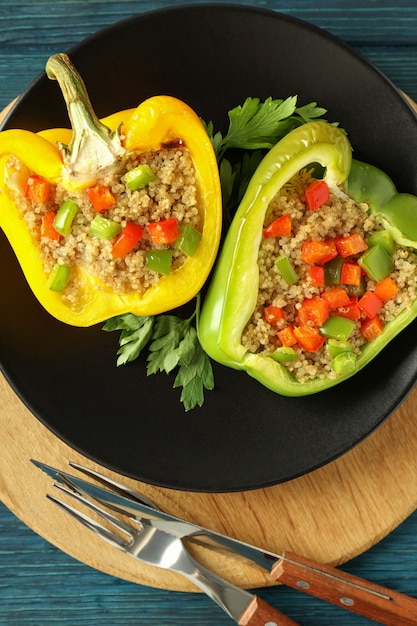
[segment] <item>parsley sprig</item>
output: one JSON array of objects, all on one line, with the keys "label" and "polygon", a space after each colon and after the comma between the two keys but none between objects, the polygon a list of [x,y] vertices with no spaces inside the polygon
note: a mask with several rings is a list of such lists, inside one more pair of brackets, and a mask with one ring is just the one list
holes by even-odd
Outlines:
[{"label": "parsley sprig", "polygon": [[195,324],[199,309],[199,296],[195,310],[189,318],[183,319],[177,316],[164,314],[157,316],[137,316],[130,313],[113,317],[104,324],[103,331],[121,331],[119,342],[117,365],[123,365],[136,359],[146,347],[149,352],[147,359],[147,376],[162,372],[170,375],[174,370],[178,370],[173,383],[174,388],[182,388],[180,399],[186,411],[202,405],[204,401],[204,389],[210,390],[214,388],[214,378],[211,363],[209,358],[200,345]]},{"label": "parsley sprig", "polygon": [[[258,98],[248,97],[243,104],[228,112],[229,124],[225,135],[215,130],[213,122],[204,123],[214,148],[219,168],[223,199],[224,231],[228,227],[250,180],[266,151],[273,147],[283,136],[298,126],[322,117],[327,111],[313,102],[297,108],[297,96],[292,96],[284,100],[268,98],[263,102]],[[210,360],[200,345],[196,328],[201,297],[197,295],[195,311],[187,320],[171,314],[138,317],[130,313],[110,318],[102,329],[106,331],[120,331],[117,365],[123,365],[135,360],[147,347],[147,376],[163,372],[170,375],[176,370],[173,388],[182,388],[180,399],[186,412],[204,403],[204,391],[214,389],[214,377]]]},{"label": "parsley sprig", "polygon": [[228,227],[239,204],[250,180],[266,151],[272,148],[281,138],[300,125],[323,117],[327,111],[313,102],[297,108],[297,96],[292,96],[285,99],[273,99],[269,97],[263,102],[258,98],[248,97],[243,104],[231,109],[228,114],[229,122],[227,131],[224,135],[219,131],[215,131],[213,122],[205,124],[207,132],[212,142],[218,163],[222,190],[224,217],[224,228]]},{"label": "parsley sprig", "polygon": [[297,96],[291,96],[284,100],[268,98],[262,103],[259,98],[248,97],[243,104],[236,107],[228,112],[229,126],[225,136],[219,131],[215,132],[213,123],[209,122],[206,127],[213,144],[218,161],[222,160],[227,150],[232,149],[252,150],[272,148],[282,137],[295,127],[323,116],[327,110],[317,106],[317,103],[313,102],[301,107],[297,107]]}]

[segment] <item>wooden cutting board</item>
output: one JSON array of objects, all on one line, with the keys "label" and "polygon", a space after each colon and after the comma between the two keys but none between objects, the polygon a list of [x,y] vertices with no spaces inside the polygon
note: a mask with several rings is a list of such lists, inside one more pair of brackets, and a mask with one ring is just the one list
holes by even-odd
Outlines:
[{"label": "wooden cutting board", "polygon": [[[177,491],[154,487],[119,476],[83,457],[58,438],[35,418],[18,398],[4,378],[0,374],[0,498],[7,507],[30,528],[60,549],[77,559],[106,573],[134,582],[153,587],[184,591],[197,591],[192,585],[177,575],[141,564],[105,544],[92,533],[79,525],[46,498],[45,494],[52,491],[52,481],[32,465],[29,459],[33,457],[61,469],[66,469],[69,460],[88,465],[120,480],[151,498],[163,509],[178,516],[278,553],[289,550],[325,563],[339,565],[368,549],[389,533],[417,508],[417,387],[392,416],[366,440],[339,459],[307,475],[277,486],[253,491],[227,494],[212,494]],[[192,550],[201,563],[240,587],[255,588],[273,584],[265,572],[256,566],[222,551],[214,552],[203,546],[193,546]]]},{"label": "wooden cutting board", "polygon": [[[71,556],[106,573],[148,586],[186,591],[194,590],[190,583],[173,574],[143,565],[107,545],[73,520],[45,497],[46,492],[52,493],[52,481],[29,462],[31,457],[65,470],[69,460],[85,464],[140,490],[168,512],[278,553],[288,549],[326,563],[340,564],[368,549],[391,531],[417,508],[417,387],[400,407],[380,428],[354,449],[328,465],[307,475],[277,486],[253,491],[227,494],[211,494],[175,491],[151,486],[118,476],[83,457],[55,436],[26,409],[4,379],[0,376],[0,497],[6,506],[34,531]],[[239,559],[198,546],[194,552],[202,563],[223,577],[243,587],[252,588],[270,585],[270,581],[264,571]]]}]

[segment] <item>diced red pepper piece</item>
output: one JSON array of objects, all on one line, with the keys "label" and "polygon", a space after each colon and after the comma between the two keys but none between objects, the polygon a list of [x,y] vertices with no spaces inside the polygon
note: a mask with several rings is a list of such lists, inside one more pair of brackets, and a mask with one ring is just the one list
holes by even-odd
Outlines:
[{"label": "diced red pepper piece", "polygon": [[173,217],[157,222],[151,222],[147,224],[147,229],[149,233],[151,240],[154,244],[167,244],[172,243],[178,238],[179,234],[179,230],[178,225],[177,218]]},{"label": "diced red pepper piece", "polygon": [[327,291],[322,294],[322,298],[328,302],[330,309],[334,309],[339,307],[346,306],[350,304],[350,298],[347,292],[341,287],[336,287]]},{"label": "diced red pepper piece", "polygon": [[348,262],[343,262],[341,270],[341,283],[347,285],[360,285],[361,281],[362,272],[362,268],[356,263]]},{"label": "diced red pepper piece", "polygon": [[296,326],[293,331],[299,345],[304,349],[310,352],[315,352],[324,344],[325,338],[321,335],[317,329],[309,326]]},{"label": "diced red pepper piece", "polygon": [[393,298],[397,295],[399,290],[396,282],[389,276],[384,279],[376,283],[374,290],[375,295],[383,302],[387,302],[389,300]]},{"label": "diced red pepper piece", "polygon": [[311,265],[309,269],[310,276],[310,280],[312,285],[317,287],[324,286],[325,282],[325,274],[324,267],[319,265]]},{"label": "diced red pepper piece", "polygon": [[288,325],[277,333],[279,339],[282,345],[286,347],[290,347],[294,346],[297,342],[297,340],[294,334],[292,325]]},{"label": "diced red pepper piece", "polygon": [[298,312],[297,319],[298,323],[302,326],[312,326],[319,327],[323,325],[330,315],[330,308],[327,301],[318,296],[315,296],[311,298],[305,298],[302,303],[301,307]]},{"label": "diced red pepper piece", "polygon": [[291,235],[292,226],[291,219],[289,214],[284,214],[272,222],[263,230],[263,234],[264,238],[287,237]]},{"label": "diced red pepper piece", "polygon": [[32,202],[40,204],[45,204],[50,198],[50,187],[49,182],[39,175],[33,174],[28,179],[26,184],[25,193],[25,197]]},{"label": "diced red pepper piece", "polygon": [[303,243],[301,254],[301,257],[304,262],[308,264],[324,264],[337,256],[338,254],[335,242],[332,240],[328,240],[324,241],[308,241]]},{"label": "diced red pepper piece", "polygon": [[373,341],[375,338],[383,332],[384,327],[383,323],[379,317],[377,316],[371,318],[367,318],[361,322],[361,332],[365,339],[369,342]]},{"label": "diced red pepper piece", "polygon": [[305,190],[305,196],[306,202],[310,210],[314,211],[316,210],[329,201],[330,197],[329,189],[327,183],[323,180],[314,180],[309,184]]},{"label": "diced red pepper piece", "polygon": [[118,235],[113,245],[112,252],[113,258],[125,258],[128,253],[141,241],[143,234],[143,227],[133,222],[127,222],[126,226]]},{"label": "diced red pepper piece", "polygon": [[368,246],[363,238],[359,233],[354,232],[345,237],[338,237],[336,240],[336,246],[338,251],[340,255],[344,258],[354,255],[367,250]]},{"label": "diced red pepper piece", "polygon": [[359,297],[355,296],[350,299],[350,304],[343,306],[337,308],[337,316],[344,317],[356,321],[361,318],[361,311],[358,306],[358,298]]},{"label": "diced red pepper piece", "polygon": [[51,240],[59,241],[61,236],[59,232],[54,228],[54,224],[56,213],[51,211],[42,215],[41,222],[41,226],[40,231],[41,237],[45,237]]},{"label": "diced red pepper piece", "polygon": [[359,307],[368,318],[374,318],[382,307],[383,303],[381,299],[373,292],[368,290],[360,299],[358,302]]},{"label": "diced red pepper piece", "polygon": [[87,190],[88,199],[94,208],[96,212],[100,212],[112,206],[116,203],[116,200],[110,189],[106,186],[102,184],[97,184]]},{"label": "diced red pepper piece", "polygon": [[279,307],[272,305],[268,305],[270,306],[265,307],[263,311],[263,315],[265,320],[271,324],[275,324],[284,319],[285,315],[283,309]]}]

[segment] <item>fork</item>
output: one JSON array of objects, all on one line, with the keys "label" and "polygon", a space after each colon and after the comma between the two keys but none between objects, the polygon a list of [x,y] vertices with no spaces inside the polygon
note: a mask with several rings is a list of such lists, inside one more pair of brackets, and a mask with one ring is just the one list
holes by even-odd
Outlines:
[{"label": "fork", "polygon": [[[417,599],[405,595],[393,590],[293,553],[286,551],[282,554],[277,554],[174,516],[161,510],[139,492],[93,469],[71,462],[70,466],[88,477],[87,480],[52,467],[34,459],[30,459],[33,464],[61,485],[65,485],[84,497],[89,497],[101,504],[123,513],[129,512],[131,519],[139,522],[144,519],[150,521],[153,527],[180,540],[188,539],[194,543],[202,544],[215,550],[226,548],[232,555],[243,557],[267,570],[273,579],[296,589],[364,616],[388,626],[417,626]],[[249,610],[251,622],[244,613],[237,623],[257,625],[258,615],[255,610],[260,602],[256,597],[252,596],[253,603]],[[268,626],[279,624],[294,624],[283,615],[280,622],[268,622]],[[228,606],[222,608],[227,612]],[[140,515],[135,517],[134,512]]]},{"label": "fork", "polygon": [[[296,622],[265,602],[257,596],[224,580],[198,563],[190,554],[180,537],[158,527],[159,521],[142,517],[113,504],[94,499],[64,476],[59,476],[63,483],[54,483],[55,487],[107,523],[107,528],[101,522],[72,505],[57,497],[47,494],[48,499],[61,507],[65,511],[108,543],[146,564],[175,572],[183,576],[193,583],[224,610],[240,626],[299,626]],[[148,504],[155,506],[148,500]]]}]

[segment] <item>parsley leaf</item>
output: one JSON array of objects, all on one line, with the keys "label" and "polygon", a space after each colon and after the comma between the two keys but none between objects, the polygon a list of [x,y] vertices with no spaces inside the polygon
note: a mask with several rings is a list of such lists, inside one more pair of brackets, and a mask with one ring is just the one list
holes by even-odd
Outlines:
[{"label": "parsley leaf", "polygon": [[195,349],[190,336],[191,330],[195,330],[191,325],[191,318],[184,320],[178,317],[170,315],[161,315],[156,319],[155,329],[153,335],[153,340],[149,347],[150,354],[148,358],[147,373],[151,374],[164,371],[169,374],[178,364],[188,365]]},{"label": "parsley leaf", "polygon": [[249,150],[270,149],[286,134],[295,127],[307,122],[322,117],[327,111],[313,102],[297,108],[297,96],[291,96],[285,99],[274,99],[270,97],[263,102],[258,98],[248,97],[243,104],[231,109],[228,114],[229,122],[228,129],[224,137],[220,131],[215,132],[213,122],[205,123],[206,131],[211,139],[219,164],[221,162],[226,152],[231,149]]},{"label": "parsley leaf", "polygon": [[242,199],[250,180],[265,154],[262,150],[255,150],[252,152],[244,152],[241,161],[232,164],[229,160],[224,157],[221,161],[219,167],[219,171],[222,193],[224,229],[226,229],[232,220],[236,208],[240,203]]},{"label": "parsley leaf", "polygon": [[204,389],[210,390],[214,388],[214,377],[210,360],[201,347],[194,323],[199,311],[199,297],[197,297],[197,303],[194,313],[187,319],[183,319],[177,316],[164,314],[157,316],[136,316],[130,313],[113,317],[106,322],[102,329],[108,332],[121,330],[119,345],[117,365],[123,365],[136,359],[146,346],[149,352],[147,359],[147,376],[160,372],[171,373],[178,368],[173,387],[182,387],[180,399],[186,411],[202,405],[204,401]]},{"label": "parsley leaf", "polygon": [[139,317],[129,313],[122,315],[116,316],[106,321],[102,329],[108,332],[118,330],[122,330],[119,341],[120,348],[116,354],[120,356],[117,360],[117,366],[133,361],[138,357],[143,349],[148,343],[152,335],[155,318],[152,316]]},{"label": "parsley leaf", "polygon": [[216,155],[218,155],[222,147],[223,137],[221,131],[215,132],[214,125],[211,121],[207,123],[203,120],[201,120],[211,141]]},{"label": "parsley leaf", "polygon": [[243,104],[229,111],[229,129],[222,142],[221,149],[224,151],[231,148],[248,149],[272,148],[282,134],[283,121],[295,113],[297,97],[290,97],[284,100],[270,98],[261,103],[259,98],[247,98]]},{"label": "parsley leaf", "polygon": [[301,107],[297,107],[295,111],[296,115],[301,119],[302,123],[307,123],[321,117],[326,114],[327,110],[321,107],[318,107],[316,102],[312,102],[308,104]]},{"label": "parsley leaf", "polygon": [[195,408],[197,405],[201,407],[204,401],[204,389],[211,390],[214,388],[214,379],[212,367],[209,358],[202,348],[198,340],[196,330],[192,328],[195,334],[196,348],[194,351],[191,362],[186,366],[180,365],[173,387],[183,387],[180,398],[184,405],[186,411]]},{"label": "parsley leaf", "polygon": [[326,109],[318,106],[315,101],[297,108],[297,96],[291,96],[285,99],[274,99],[270,97],[263,102],[258,98],[249,97],[241,104],[228,112],[229,124],[226,134],[216,131],[212,122],[205,123],[205,127],[213,146],[218,163],[221,183],[224,212],[224,230],[227,230],[252,176],[267,150],[271,149],[281,138],[295,128],[303,124],[323,117],[326,113]]}]

